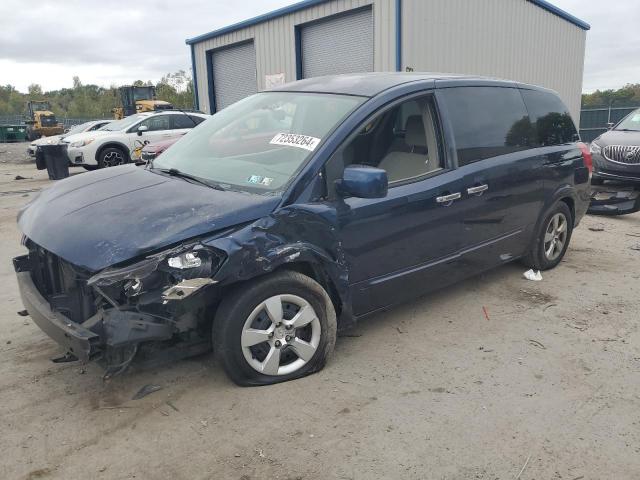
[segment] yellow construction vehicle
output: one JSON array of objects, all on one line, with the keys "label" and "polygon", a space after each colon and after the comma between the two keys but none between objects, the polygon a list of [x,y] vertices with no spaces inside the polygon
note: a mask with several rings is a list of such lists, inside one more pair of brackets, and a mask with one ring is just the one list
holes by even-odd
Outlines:
[{"label": "yellow construction vehicle", "polygon": [[160,110],[167,110],[175,108],[170,103],[156,98],[156,91],[154,86],[123,86],[119,88],[120,98],[122,106],[114,108],[112,111],[115,119],[121,119],[125,117],[136,113]]},{"label": "yellow construction vehicle", "polygon": [[44,136],[61,135],[64,131],[63,125],[57,122],[55,115],[50,109],[50,104],[46,101],[42,100],[38,101],[31,100],[26,103],[26,118],[25,123],[27,126],[27,137],[30,142]]}]

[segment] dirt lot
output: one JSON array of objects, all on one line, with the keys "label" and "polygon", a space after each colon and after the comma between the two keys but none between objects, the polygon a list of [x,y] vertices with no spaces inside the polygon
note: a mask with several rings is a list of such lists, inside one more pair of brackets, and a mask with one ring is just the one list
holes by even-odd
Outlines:
[{"label": "dirt lot", "polygon": [[[244,389],[230,383],[208,355],[161,368],[129,373],[104,384],[98,366],[54,365],[48,360],[59,354],[57,347],[30,320],[15,313],[22,309],[10,260],[22,251],[15,223],[17,210],[50,181],[24,158],[25,144],[0,146],[0,359],[0,479],[152,478],[193,479],[377,479],[381,478],[486,479],[640,479],[640,295],[640,232],[640,214],[618,218],[587,217],[576,232],[565,261],[540,282],[525,281],[521,265],[513,264],[372,318],[338,339],[335,355],[324,371],[301,380],[271,387]],[[149,383],[163,388],[139,400],[132,400],[133,394]]]}]

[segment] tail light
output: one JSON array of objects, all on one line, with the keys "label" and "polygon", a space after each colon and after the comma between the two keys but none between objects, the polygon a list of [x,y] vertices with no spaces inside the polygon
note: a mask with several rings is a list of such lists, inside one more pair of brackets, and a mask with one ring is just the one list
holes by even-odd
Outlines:
[{"label": "tail light", "polygon": [[583,161],[585,167],[589,170],[589,174],[591,174],[593,170],[593,161],[592,156],[589,149],[584,143],[581,142],[577,144],[582,153]]}]

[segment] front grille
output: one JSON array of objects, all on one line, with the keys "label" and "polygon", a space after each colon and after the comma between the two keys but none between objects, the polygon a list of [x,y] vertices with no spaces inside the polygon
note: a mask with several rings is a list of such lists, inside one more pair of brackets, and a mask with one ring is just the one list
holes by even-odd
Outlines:
[{"label": "front grille", "polygon": [[28,240],[26,244],[29,249],[29,260],[31,268],[31,275],[35,285],[43,297],[47,299],[52,309],[61,313],[76,323],[81,323],[96,313],[95,299],[92,289],[86,286],[88,275],[54,254]]},{"label": "front grille", "polygon": [[603,149],[603,153],[606,159],[618,163],[633,165],[636,165],[640,164],[640,146],[609,145]]}]

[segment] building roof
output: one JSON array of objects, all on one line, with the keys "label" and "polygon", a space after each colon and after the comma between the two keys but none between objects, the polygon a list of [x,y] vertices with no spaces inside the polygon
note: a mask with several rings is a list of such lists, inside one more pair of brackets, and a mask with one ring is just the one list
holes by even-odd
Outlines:
[{"label": "building roof", "polygon": [[516,82],[505,80],[478,76],[436,73],[375,72],[371,73],[360,73],[333,75],[317,77],[291,82],[269,90],[269,92],[278,91],[317,93],[328,93],[369,97],[377,95],[390,88],[409,83],[420,82],[424,84],[425,88],[440,86],[480,86],[484,85],[501,86],[525,86]]},{"label": "building roof", "polygon": [[[194,37],[185,40],[186,44],[191,45],[197,43],[248,27],[292,13],[326,2],[331,0],[303,0],[293,4],[246,20]],[[526,0],[569,22],[585,30],[589,30],[591,28],[589,24],[552,4],[545,0]]]}]

